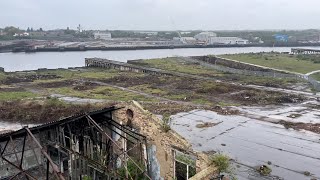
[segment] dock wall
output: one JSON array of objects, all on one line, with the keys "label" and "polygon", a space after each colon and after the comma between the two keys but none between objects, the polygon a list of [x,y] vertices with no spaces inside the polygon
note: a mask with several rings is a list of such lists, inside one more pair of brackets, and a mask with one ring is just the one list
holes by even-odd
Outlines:
[{"label": "dock wall", "polygon": [[98,58],[85,58],[85,66],[88,67],[98,67],[112,69],[116,69],[124,71],[128,71],[135,72],[151,74],[156,75],[169,75],[171,76],[173,74],[157,69],[142,67],[134,65],[116,61]]},{"label": "dock wall", "polygon": [[[316,91],[320,91],[320,82],[304,74],[297,73],[280,70],[256,65],[223,58],[214,56],[194,56],[190,57],[184,57],[184,59],[194,61],[198,61],[204,65],[219,71],[228,73],[246,75],[253,76],[257,76],[277,78],[288,78],[307,81],[311,84]],[[105,59],[97,58],[85,58],[85,65],[88,67],[97,67],[113,69],[119,69],[117,70],[136,72],[149,74],[156,75],[167,75],[172,76],[178,74],[178,72],[173,72],[171,73],[163,70],[151,68],[143,67],[131,64],[115,61]]]}]

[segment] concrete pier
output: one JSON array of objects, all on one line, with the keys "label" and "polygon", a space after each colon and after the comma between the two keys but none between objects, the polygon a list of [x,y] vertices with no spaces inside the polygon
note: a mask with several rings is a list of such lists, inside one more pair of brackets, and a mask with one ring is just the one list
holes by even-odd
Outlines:
[{"label": "concrete pier", "polygon": [[320,54],[320,50],[318,49],[308,49],[296,48],[292,48],[291,51],[292,54]]},{"label": "concrete pier", "polygon": [[164,71],[158,69],[142,67],[129,64],[121,62],[104,59],[98,58],[85,58],[85,66],[88,67],[98,67],[112,69],[117,69],[122,71],[126,71],[137,72],[155,75],[169,75],[171,76],[172,74],[164,72]]}]

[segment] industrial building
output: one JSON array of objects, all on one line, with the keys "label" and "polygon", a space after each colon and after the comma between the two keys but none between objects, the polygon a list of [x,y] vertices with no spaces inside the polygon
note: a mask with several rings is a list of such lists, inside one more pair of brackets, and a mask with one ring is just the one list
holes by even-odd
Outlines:
[{"label": "industrial building", "polygon": [[211,37],[208,42],[208,44],[212,45],[215,44],[228,44],[233,45],[237,44],[241,45],[248,44],[249,41],[241,38],[235,37]]},{"label": "industrial building", "polygon": [[202,32],[194,36],[195,39],[199,41],[201,41],[208,42],[210,38],[215,37],[217,37],[217,34],[213,32]]},{"label": "industrial building", "polygon": [[248,44],[249,41],[241,38],[235,37],[217,37],[217,34],[213,32],[202,32],[198,34],[193,37],[199,42],[203,42],[208,45],[220,44],[229,45],[229,44],[232,45],[240,44],[240,45],[244,44]]},{"label": "industrial building", "polygon": [[96,32],[92,35],[94,35],[94,39],[107,40],[111,40],[111,33],[109,32],[102,32],[98,31],[100,32]]}]

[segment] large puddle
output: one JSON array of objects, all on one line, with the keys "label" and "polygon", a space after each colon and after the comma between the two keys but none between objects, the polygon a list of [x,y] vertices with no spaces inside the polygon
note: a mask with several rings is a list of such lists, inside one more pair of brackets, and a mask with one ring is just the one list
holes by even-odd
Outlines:
[{"label": "large puddle", "polygon": [[[305,132],[286,129],[281,125],[256,120],[241,116],[223,116],[211,111],[199,110],[195,110],[187,113],[182,113],[172,116],[172,128],[188,140],[192,144],[194,149],[198,151],[220,151],[227,154],[233,159],[242,166],[237,171],[238,179],[273,179],[271,178],[265,178],[257,176],[253,173],[252,167],[254,167],[271,162],[272,175],[281,177],[285,179],[294,180],[309,180],[313,177],[320,178],[320,135],[309,132]],[[215,127],[199,128],[197,126],[206,122],[216,123]],[[304,176],[305,171],[311,172],[312,176]]]}]

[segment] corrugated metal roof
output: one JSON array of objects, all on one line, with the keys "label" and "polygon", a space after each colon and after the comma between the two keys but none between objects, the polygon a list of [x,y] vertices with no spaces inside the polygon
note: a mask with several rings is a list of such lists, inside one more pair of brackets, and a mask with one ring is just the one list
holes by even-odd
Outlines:
[{"label": "corrugated metal roof", "polygon": [[[50,126],[67,123],[77,120],[85,116],[87,114],[85,113],[79,113],[62,119],[46,123],[36,126],[29,128],[31,131],[38,130],[45,128],[47,128]],[[24,134],[26,133],[24,128],[22,128],[20,129],[15,131],[7,132],[9,133],[0,134],[0,141],[7,138],[8,137],[20,134]],[[111,112],[122,108],[117,108],[114,106],[110,106],[112,107],[102,108],[102,109],[89,112],[86,113],[89,115],[93,115],[106,112]]]}]

